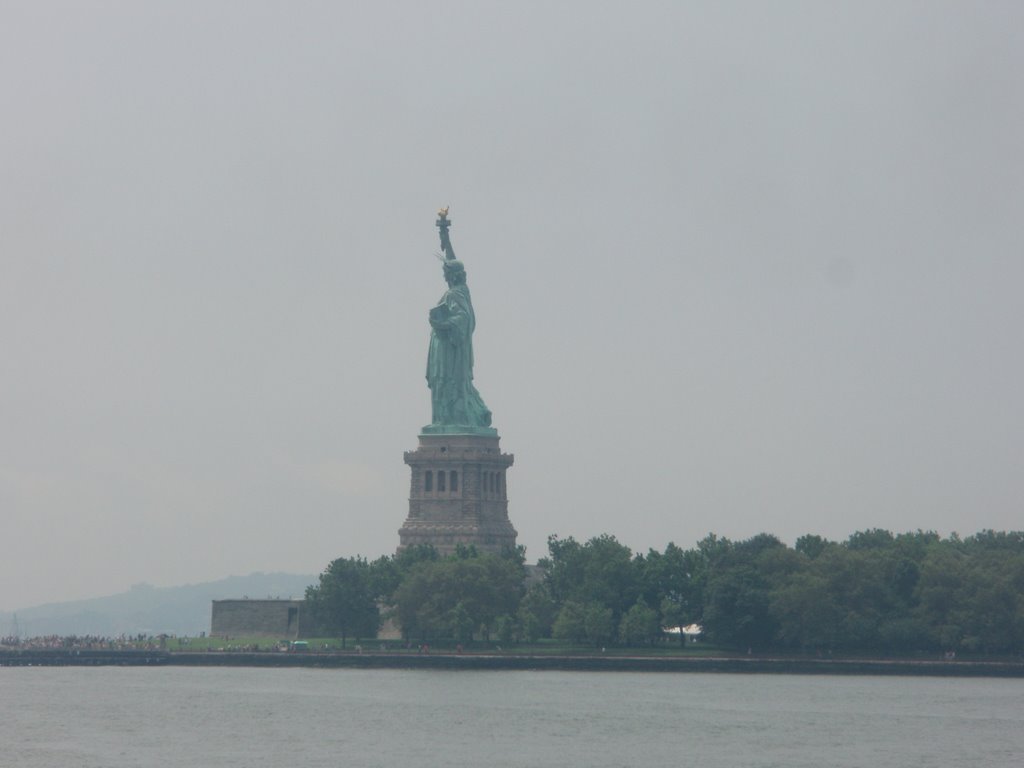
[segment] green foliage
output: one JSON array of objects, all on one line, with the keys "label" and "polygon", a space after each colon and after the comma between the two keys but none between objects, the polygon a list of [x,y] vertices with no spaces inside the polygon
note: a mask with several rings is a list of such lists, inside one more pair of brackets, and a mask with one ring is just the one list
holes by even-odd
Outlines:
[{"label": "green foliage", "polygon": [[611,642],[614,636],[615,626],[612,609],[597,602],[592,602],[585,605],[583,613],[585,637],[587,641],[592,643],[596,646]]},{"label": "green foliage", "polygon": [[503,547],[500,556],[504,559],[510,560],[517,563],[520,566],[524,566],[526,562],[526,548],[522,545],[518,545],[513,548],[507,546]]},{"label": "green foliage", "polygon": [[1024,648],[1024,557],[1018,546],[994,546],[986,546],[970,559],[958,591],[960,609],[955,612],[956,623],[964,628],[963,646],[970,651],[998,652],[1011,648]]},{"label": "green foliage", "polygon": [[890,532],[882,529],[870,529],[870,530],[854,533],[850,536],[845,544],[846,548],[850,550],[881,549],[886,549],[892,545],[894,538]]},{"label": "green foliage", "polygon": [[772,591],[769,597],[769,609],[778,624],[776,638],[782,645],[804,649],[830,649],[837,646],[840,640],[839,629],[842,619],[842,614],[837,605],[830,597],[828,581],[816,570],[808,570],[795,575]]},{"label": "green foliage", "polygon": [[678,636],[681,646],[685,646],[686,640],[686,636],[682,631],[688,623],[687,612],[686,606],[674,600],[670,597],[664,597],[660,604],[660,625],[666,628],[674,628],[678,630]]},{"label": "green foliage", "polygon": [[[990,653],[1018,652],[1024,645],[1024,535],[984,531],[962,541],[955,536],[944,540],[932,531],[894,535],[887,531],[875,529],[856,533],[838,545],[811,534],[800,538],[793,550],[766,534],[736,543],[710,535],[689,552],[703,566],[690,569],[690,607],[700,606],[704,628],[710,640],[732,647],[778,648],[893,653],[966,649]],[[681,607],[676,601],[663,599],[659,605],[664,623],[681,621]]]},{"label": "green foliage", "polygon": [[508,615],[498,616],[495,622],[495,633],[499,642],[505,645],[510,645],[518,640],[520,635],[521,630],[517,618]]},{"label": "green foliage", "polygon": [[597,603],[612,610],[612,621],[617,624],[618,617],[636,601],[641,585],[639,567],[634,563],[631,550],[612,536],[603,535],[591,539],[582,545],[571,538],[561,540],[552,535],[548,541],[550,557],[546,564],[546,584],[555,602]]},{"label": "green foliage", "polygon": [[520,602],[516,615],[523,637],[531,642],[543,637],[550,637],[552,633],[552,628],[560,608],[551,595],[548,586],[543,582],[530,587]]},{"label": "green foliage", "polygon": [[477,625],[475,618],[471,615],[464,602],[460,601],[448,612],[446,617],[449,632],[448,636],[460,643],[472,640],[473,632]]},{"label": "green foliage", "polygon": [[551,635],[551,624],[547,625],[545,634],[545,626],[535,614],[521,605],[517,611],[514,620],[520,638],[525,642],[534,643],[543,637]]},{"label": "green foliage", "polygon": [[733,647],[763,648],[769,646],[774,635],[774,622],[769,613],[768,595],[770,586],[754,564],[744,564],[716,570],[709,581],[707,601],[704,610],[704,629],[710,639],[714,642]]},{"label": "green foliage", "polygon": [[589,643],[599,647],[613,640],[615,627],[612,609],[597,602],[583,603],[568,601],[563,606],[554,623],[553,634],[555,638],[569,641],[576,644]]},{"label": "green foliage", "polygon": [[379,627],[380,617],[371,576],[371,567],[363,558],[340,558],[332,562],[320,576],[318,585],[307,587],[306,598],[315,620],[326,632],[339,635],[344,646],[346,637],[374,637]]},{"label": "green foliage", "polygon": [[653,643],[661,634],[661,628],[657,611],[651,609],[641,597],[622,617],[619,626],[619,641],[625,645],[637,645]]},{"label": "green foliage", "polygon": [[662,554],[652,548],[646,556],[638,556],[636,560],[642,586],[642,596],[648,605],[659,606],[665,626],[683,626],[699,619],[704,570],[703,556],[696,550],[684,551],[673,543],[669,543]]},{"label": "green foliage", "polygon": [[729,649],[900,654],[962,650],[993,655],[1024,652],[1024,533],[983,531],[964,539],[923,531],[897,534],[874,529],[855,533],[839,544],[808,533],[791,548],[769,533],[736,542],[710,534],[686,551],[674,544],[636,556],[613,536],[602,535],[581,543],[572,538],[549,537],[549,556],[541,561],[545,579],[525,590],[522,547],[494,557],[466,547],[443,559],[430,547],[415,547],[369,564],[359,558],[334,561],[307,594],[318,616],[340,636],[368,636],[377,626],[376,600],[394,605],[404,636],[464,643],[493,632],[502,645],[545,640],[597,646],[654,644],[663,638],[662,628],[702,624],[707,640]]},{"label": "green foliage", "polygon": [[523,570],[516,561],[487,554],[481,555],[467,549],[457,553],[453,557],[437,560],[424,560],[411,567],[394,594],[398,619],[404,636],[426,639],[451,638],[462,641],[469,640],[475,631],[481,631],[486,637],[497,616],[515,614],[523,592]]},{"label": "green foliage", "polygon": [[565,640],[575,643],[582,643],[586,638],[585,607],[580,603],[572,601],[565,601],[554,622],[552,633],[556,639]]},{"label": "green foliage", "polygon": [[371,587],[378,599],[385,604],[391,604],[393,600],[393,595],[408,573],[415,565],[421,562],[433,562],[440,559],[438,552],[432,547],[428,545],[414,545],[405,548],[395,556],[384,556],[379,558],[371,563],[370,572]]},{"label": "green foliage", "polygon": [[794,548],[798,552],[813,560],[819,556],[828,546],[832,546],[832,543],[818,535],[807,534],[797,539]]}]

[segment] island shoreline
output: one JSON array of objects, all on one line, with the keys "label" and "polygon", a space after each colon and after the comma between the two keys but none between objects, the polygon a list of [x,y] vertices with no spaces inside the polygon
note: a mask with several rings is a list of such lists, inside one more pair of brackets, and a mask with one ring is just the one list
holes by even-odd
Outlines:
[{"label": "island shoreline", "polygon": [[808,659],[752,656],[732,657],[674,657],[603,655],[543,655],[476,653],[364,653],[183,652],[133,650],[34,649],[0,652],[0,666],[82,666],[203,667],[208,666],[264,668],[383,669],[470,671],[474,670],[516,671],[641,672],[832,675],[857,675],[1024,678],[1024,662],[884,659]]}]

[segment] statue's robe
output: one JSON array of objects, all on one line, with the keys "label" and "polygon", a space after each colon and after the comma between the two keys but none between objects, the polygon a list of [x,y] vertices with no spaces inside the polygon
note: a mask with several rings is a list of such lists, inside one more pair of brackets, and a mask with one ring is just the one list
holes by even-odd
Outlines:
[{"label": "statue's robe", "polygon": [[475,328],[475,317],[468,287],[464,284],[450,287],[429,314],[432,328],[427,365],[426,377],[432,396],[432,423],[436,425],[487,427],[491,422],[491,413],[482,400],[473,383],[473,360],[472,335]]}]

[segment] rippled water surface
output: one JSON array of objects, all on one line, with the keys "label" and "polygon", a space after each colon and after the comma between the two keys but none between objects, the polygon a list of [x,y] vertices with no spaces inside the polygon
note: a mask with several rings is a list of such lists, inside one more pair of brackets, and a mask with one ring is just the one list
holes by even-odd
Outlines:
[{"label": "rippled water surface", "polygon": [[118,768],[122,766],[383,766],[700,766],[706,768],[753,766],[893,766],[968,766],[980,768],[1024,765],[1024,680],[699,674],[186,668],[106,668],[0,668],[0,765],[34,767]]}]

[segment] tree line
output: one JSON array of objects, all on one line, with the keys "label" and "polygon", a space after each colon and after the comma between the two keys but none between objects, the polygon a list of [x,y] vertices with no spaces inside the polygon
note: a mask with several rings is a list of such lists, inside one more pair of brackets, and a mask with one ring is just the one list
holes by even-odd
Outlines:
[{"label": "tree line", "polygon": [[950,651],[1001,654],[1024,652],[1024,532],[983,531],[965,538],[920,531],[898,534],[873,528],[836,543],[815,535],[801,536],[792,548],[768,533],[737,542],[710,534],[688,550],[670,543],[663,549],[636,554],[610,534],[584,541],[549,536],[547,553],[529,579],[522,548],[497,555],[479,553],[470,546],[444,558],[430,547],[413,547],[371,562],[359,557],[334,560],[307,591],[307,600],[325,632],[345,638],[374,637],[381,623],[382,611],[390,612],[406,638],[419,641],[468,643],[475,638],[512,644],[551,638],[577,644],[638,646],[669,642],[664,629],[700,624],[705,640],[723,648],[760,651],[904,653]]}]

